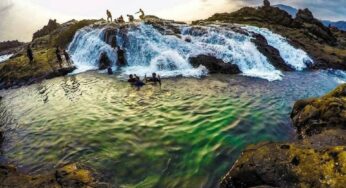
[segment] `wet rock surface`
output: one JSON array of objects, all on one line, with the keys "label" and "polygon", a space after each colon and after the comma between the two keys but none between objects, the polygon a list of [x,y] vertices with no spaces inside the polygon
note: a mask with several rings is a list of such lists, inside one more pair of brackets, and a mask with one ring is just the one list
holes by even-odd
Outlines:
[{"label": "wet rock surface", "polygon": [[76,164],[70,164],[57,169],[41,175],[32,176],[28,175],[18,172],[16,168],[12,166],[0,166],[0,187],[4,187],[8,188],[12,187],[23,188],[73,188],[96,187],[109,187],[105,184],[97,182],[93,176],[92,172],[86,169],[81,168]]},{"label": "wet rock surface", "polygon": [[206,67],[209,71],[209,73],[213,74],[213,73],[232,74],[237,74],[241,73],[241,72],[238,66],[234,64],[229,63],[225,63],[225,62],[212,56],[204,55],[200,55],[196,57],[191,57],[189,60],[192,65],[193,66],[197,68],[197,67],[201,66],[201,65]]},{"label": "wet rock surface", "polygon": [[297,102],[294,107],[292,114],[293,122],[298,131],[299,140],[283,143],[263,143],[250,146],[245,150],[229,172],[223,179],[220,185],[221,188],[266,186],[275,187],[343,187],[346,183],[346,118],[345,114],[346,96],[346,83],[335,89],[334,91],[320,98],[303,100]]}]

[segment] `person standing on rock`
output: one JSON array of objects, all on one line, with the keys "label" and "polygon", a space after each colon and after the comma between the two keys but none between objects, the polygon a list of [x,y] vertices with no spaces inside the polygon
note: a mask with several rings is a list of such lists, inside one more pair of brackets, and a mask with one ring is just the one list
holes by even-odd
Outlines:
[{"label": "person standing on rock", "polygon": [[145,16],[145,14],[143,10],[141,9],[140,8],[139,12],[135,13],[138,14],[140,13],[142,15],[139,16],[141,20],[143,20]]},{"label": "person standing on rock", "polygon": [[112,22],[112,15],[110,11],[108,10],[106,11],[107,17],[107,22]]},{"label": "person standing on rock", "polygon": [[62,63],[61,50],[59,46],[57,46],[56,49],[55,53],[56,53],[57,60],[59,64],[60,68],[62,68]]},{"label": "person standing on rock", "polygon": [[27,56],[29,60],[30,63],[33,63],[34,59],[32,50],[30,45],[28,45],[27,50]]},{"label": "person standing on rock", "polygon": [[127,16],[129,20],[129,22],[133,22],[134,20],[134,16],[132,15],[127,15]]}]

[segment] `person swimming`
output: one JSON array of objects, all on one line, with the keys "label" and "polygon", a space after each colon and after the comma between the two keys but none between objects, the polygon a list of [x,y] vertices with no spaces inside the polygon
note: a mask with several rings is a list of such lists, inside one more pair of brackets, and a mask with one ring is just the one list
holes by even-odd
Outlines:
[{"label": "person swimming", "polygon": [[147,78],[145,74],[145,80],[147,84],[148,82],[154,84],[155,84],[159,83],[161,86],[161,80],[160,75],[155,74],[157,73],[152,73],[152,77]]}]

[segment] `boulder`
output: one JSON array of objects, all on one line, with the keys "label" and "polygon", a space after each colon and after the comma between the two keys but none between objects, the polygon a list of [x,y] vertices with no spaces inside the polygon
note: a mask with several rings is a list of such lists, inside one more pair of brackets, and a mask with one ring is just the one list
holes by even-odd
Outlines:
[{"label": "boulder", "polygon": [[114,28],[108,28],[104,30],[104,41],[112,47],[114,48],[117,47],[116,29]]},{"label": "boulder", "polygon": [[298,132],[301,137],[308,136],[319,133],[323,132],[324,130],[337,128],[346,129],[346,83],[337,88],[332,92],[320,98],[311,99],[303,100],[298,101],[294,106],[291,115],[294,125],[297,128]]},{"label": "boulder", "polygon": [[269,62],[276,68],[283,71],[294,71],[294,68],[293,68],[287,64],[285,62],[282,58],[279,51],[275,48],[269,45],[265,37],[259,34],[254,33],[253,36],[252,42],[254,43],[259,51],[268,58]]},{"label": "boulder", "polygon": [[209,71],[209,73],[213,74],[213,73],[232,74],[237,74],[241,73],[241,72],[238,66],[234,64],[228,63],[226,63],[221,60],[209,55],[199,55],[196,57],[191,57],[189,60],[189,61],[193,67],[198,67],[201,65],[206,67]]},{"label": "boulder", "polygon": [[35,39],[41,37],[42,37],[49,34],[60,27],[60,24],[54,19],[55,20],[50,19],[47,25],[45,26],[44,27],[33,34],[33,39]]}]

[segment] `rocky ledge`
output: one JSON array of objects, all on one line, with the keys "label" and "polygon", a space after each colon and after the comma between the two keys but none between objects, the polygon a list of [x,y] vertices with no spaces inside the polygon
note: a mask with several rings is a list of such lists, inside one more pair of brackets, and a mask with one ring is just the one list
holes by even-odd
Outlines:
[{"label": "rocky ledge", "polygon": [[0,187],[7,187],[30,188],[36,187],[45,188],[73,188],[96,187],[110,187],[106,184],[97,182],[91,171],[81,168],[76,164],[70,164],[60,168],[52,171],[42,175],[32,176],[23,174],[17,171],[15,167],[9,166],[0,166]]},{"label": "rocky ledge", "polygon": [[259,186],[268,187],[344,187],[346,183],[346,84],[340,86],[330,93],[323,97],[298,101],[294,106],[292,117],[294,125],[298,131],[299,140],[285,143],[263,143],[250,146],[244,151],[239,159],[223,179],[220,185],[221,188],[246,187],[255,187]]},{"label": "rocky ledge", "polygon": [[26,55],[27,46],[25,44],[17,42],[12,42],[6,46],[12,45],[16,47],[10,52],[15,54],[10,59],[0,64],[0,89],[6,89],[35,83],[43,80],[65,75],[76,69],[73,65],[68,65],[64,62],[62,69],[59,65],[56,59],[55,50],[56,46],[60,46],[62,48],[67,48],[67,46],[73,39],[75,33],[81,28],[92,24],[96,22],[96,20],[86,20],[78,21],[72,20],[63,24],[59,24],[54,20],[50,20],[47,26],[45,26],[40,30],[34,34],[33,39],[30,43],[33,51],[34,58],[34,62],[30,63]]}]

